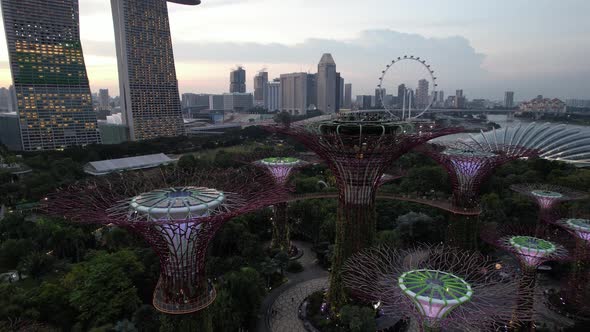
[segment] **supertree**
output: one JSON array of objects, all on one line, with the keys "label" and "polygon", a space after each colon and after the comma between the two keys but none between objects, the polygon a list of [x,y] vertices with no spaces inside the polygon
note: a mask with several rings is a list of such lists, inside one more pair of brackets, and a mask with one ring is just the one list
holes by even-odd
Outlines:
[{"label": "supertree", "polygon": [[553,303],[559,306],[565,306],[566,311],[577,315],[590,316],[590,308],[587,303],[588,296],[590,295],[590,290],[588,286],[590,282],[590,219],[586,218],[563,218],[555,221],[555,224],[563,228],[576,238],[576,243],[573,255],[573,265],[568,277],[565,281],[565,285],[557,295],[559,298],[555,297],[551,299]]},{"label": "supertree", "polygon": [[429,123],[418,123],[398,122],[369,113],[365,114],[361,113],[349,113],[334,120],[327,120],[282,126],[266,127],[270,131],[283,134],[293,137],[318,155],[330,168],[336,179],[339,197],[336,230],[336,237],[328,297],[332,307],[338,309],[346,300],[346,294],[341,282],[340,270],[345,260],[356,252],[371,245],[376,231],[375,193],[386,168],[395,160],[415,147],[431,139],[461,131],[457,128],[441,128]]},{"label": "supertree", "polygon": [[[494,170],[506,163],[516,159],[536,156],[536,151],[531,149],[507,145],[482,146],[470,147],[463,144],[449,143],[436,144],[432,143],[420,146],[415,150],[428,156],[444,167],[448,174],[452,186],[453,200],[453,209],[459,211],[478,206],[480,202],[480,187],[492,174]],[[451,219],[447,236],[449,244],[471,249],[475,249],[477,245],[477,217],[463,215],[455,213]]]},{"label": "supertree", "polygon": [[281,191],[263,175],[247,169],[233,170],[195,170],[188,172],[177,169],[166,169],[161,171],[141,173],[124,173],[85,181],[63,189],[49,196],[44,203],[44,211],[51,215],[67,218],[75,222],[114,225],[120,226],[138,234],[146,240],[160,258],[160,278],[154,291],[153,304],[160,311],[170,314],[187,314],[206,308],[214,301],[216,293],[205,272],[205,258],[208,245],[220,227],[231,218],[286,199]]},{"label": "supertree", "polygon": [[489,225],[482,232],[481,236],[484,241],[496,247],[513,255],[519,263],[521,272],[520,282],[518,291],[519,295],[518,302],[519,316],[526,318],[532,320],[534,312],[533,308],[534,304],[537,269],[539,266],[548,261],[564,261],[569,259],[569,251],[555,239],[544,238],[537,236],[537,232],[534,227],[520,226],[495,226]]},{"label": "supertree", "polygon": [[[266,170],[272,177],[277,185],[285,189],[286,191],[287,182],[290,174],[295,170],[301,167],[308,165],[308,163],[302,160],[292,157],[267,157],[254,162],[254,164]],[[273,228],[271,244],[271,248],[275,248],[284,251],[289,251],[291,247],[290,242],[287,212],[288,202],[281,202],[274,205],[274,217],[272,221]]]},{"label": "supertree", "polygon": [[510,189],[514,191],[527,196],[536,202],[539,208],[539,220],[543,222],[551,222],[556,213],[555,209],[562,202],[586,199],[589,196],[583,192],[561,186],[545,184],[519,184],[510,186]]},{"label": "supertree", "polygon": [[492,259],[475,252],[442,245],[418,247],[406,250],[392,249],[385,246],[366,249],[352,256],[346,263],[343,269],[343,277],[344,283],[354,296],[379,308],[383,314],[389,316],[416,319],[420,324],[421,330],[436,331],[444,329],[462,331],[474,331],[489,330],[495,326],[503,326],[513,319],[514,310],[517,300],[518,281],[504,278]]}]

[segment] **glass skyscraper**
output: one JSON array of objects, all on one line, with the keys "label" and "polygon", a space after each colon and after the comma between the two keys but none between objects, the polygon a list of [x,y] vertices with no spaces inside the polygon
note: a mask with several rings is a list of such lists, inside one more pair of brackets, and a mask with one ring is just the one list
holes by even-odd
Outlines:
[{"label": "glass skyscraper", "polygon": [[[171,40],[167,4],[166,0],[111,0],[113,15],[116,44],[118,64],[121,104],[125,123],[129,128],[131,140],[142,140],[160,137],[172,137],[184,134],[184,128]],[[189,5],[196,5],[201,1],[178,0],[173,2]]]},{"label": "glass skyscraper", "polygon": [[68,146],[100,143],[100,138],[97,128],[96,116],[92,108],[92,100],[80,41],[78,0],[2,0],[2,9],[7,40],[11,71],[14,84],[22,147],[26,151],[60,149]]}]

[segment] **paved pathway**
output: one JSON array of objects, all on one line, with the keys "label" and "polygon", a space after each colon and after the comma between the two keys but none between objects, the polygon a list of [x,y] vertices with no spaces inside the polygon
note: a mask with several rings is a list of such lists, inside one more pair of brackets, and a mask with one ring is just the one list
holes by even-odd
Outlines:
[{"label": "paved pathway", "polygon": [[304,331],[303,323],[298,317],[298,310],[299,306],[304,299],[315,291],[320,290],[328,286],[328,273],[322,267],[318,265],[315,257],[315,253],[311,251],[311,244],[304,242],[294,241],[294,244],[304,252],[303,256],[298,260],[304,268],[303,272],[292,274],[287,272],[288,282],[270,292],[263,301],[259,314],[259,318],[256,331],[261,332]]},{"label": "paved pathway", "polygon": [[276,299],[271,308],[271,314],[269,322],[270,330],[274,332],[296,332],[305,331],[303,323],[299,318],[299,307],[303,300],[311,294],[327,287],[328,283],[328,277],[322,277],[299,283],[288,289],[284,292]]}]

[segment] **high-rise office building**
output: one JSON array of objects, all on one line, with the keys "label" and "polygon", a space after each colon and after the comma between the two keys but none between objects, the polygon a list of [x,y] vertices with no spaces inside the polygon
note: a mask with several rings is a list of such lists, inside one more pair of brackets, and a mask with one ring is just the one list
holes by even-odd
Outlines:
[{"label": "high-rise office building", "polygon": [[[166,0],[111,0],[113,16],[118,65],[121,106],[124,116],[124,123],[129,127],[131,140],[141,140],[159,137],[172,137],[184,134],[184,129],[170,31],[167,4]],[[173,2],[191,5],[200,4],[198,0],[178,0]]]},{"label": "high-rise office building", "polygon": [[352,84],[350,83],[346,83],[345,86],[344,99],[343,108],[347,109],[351,109],[352,105]]},{"label": "high-rise office building", "polygon": [[324,53],[318,65],[317,82],[317,108],[325,114],[330,114],[335,112],[337,103],[336,96],[336,92],[339,82],[337,81],[336,66],[335,62],[331,54]]},{"label": "high-rise office building", "polygon": [[264,71],[260,71],[254,78],[254,104],[258,106],[264,106],[265,104],[267,90],[268,78],[268,72]]},{"label": "high-rise office building", "polygon": [[424,108],[428,106],[430,101],[429,90],[429,81],[425,80],[426,79],[421,79],[418,83],[418,87],[416,93],[416,101],[417,105],[416,106],[420,108]]},{"label": "high-rise office building", "polygon": [[384,88],[377,88],[376,90],[375,88],[375,93],[374,98],[375,102],[374,103],[375,107],[379,108],[383,107],[383,99],[385,98],[386,94],[386,89]]},{"label": "high-rise office building", "polygon": [[96,118],[92,105],[92,100],[80,41],[78,0],[2,0],[2,9],[16,102],[22,146],[24,151],[59,149],[67,146],[92,144],[100,142]]},{"label": "high-rise office building", "polygon": [[463,94],[463,90],[461,88],[460,90],[456,90],[455,99],[454,98],[455,104],[455,108],[460,109],[466,108],[465,107],[465,102],[466,100]]},{"label": "high-rise office building", "polygon": [[336,73],[335,92],[335,98],[336,102],[334,110],[337,114],[340,110],[341,106],[341,99],[343,92],[341,89],[341,83],[343,80],[340,73],[338,72]]},{"label": "high-rise office building", "polygon": [[230,93],[245,93],[246,91],[246,72],[244,68],[240,66],[239,65],[236,69],[231,71],[230,74]]},{"label": "high-rise office building", "polygon": [[302,115],[306,114],[308,106],[307,95],[308,73],[300,73],[280,74],[280,86],[281,92],[280,96],[281,102],[281,111],[286,111],[293,115]]},{"label": "high-rise office building", "polygon": [[10,93],[8,89],[3,87],[1,88],[0,89],[0,113],[3,112],[8,112],[10,100]]},{"label": "high-rise office building", "polygon": [[253,95],[250,93],[224,93],[223,96],[223,110],[233,112],[244,112],[250,110],[253,106]]},{"label": "high-rise office building", "polygon": [[514,92],[512,91],[507,91],[505,92],[504,101],[504,107],[507,108],[513,108],[514,106]]},{"label": "high-rise office building", "polygon": [[313,108],[317,108],[317,75],[315,74],[309,74],[308,72],[307,77],[307,100],[306,104],[308,109]]},{"label": "high-rise office building", "polygon": [[17,105],[16,96],[16,92],[13,85],[9,85],[11,86],[8,88],[9,97],[8,110],[10,112],[17,112]]},{"label": "high-rise office building", "polygon": [[210,95],[209,98],[209,109],[217,111],[224,110],[224,95]]},{"label": "high-rise office building", "polygon": [[405,84],[401,84],[398,86],[397,103],[399,107],[402,107],[403,105],[403,101],[405,100],[406,88]]},{"label": "high-rise office building", "polygon": [[274,79],[272,82],[268,82],[267,87],[267,92],[266,94],[267,98],[265,101],[265,107],[268,111],[273,112],[280,110],[281,106],[281,86],[280,79]]},{"label": "high-rise office building", "polygon": [[192,108],[197,107],[208,108],[209,106],[210,95],[208,94],[183,93],[181,97],[181,102],[182,108]]},{"label": "high-rise office building", "polygon": [[109,90],[107,89],[99,89],[98,100],[98,104],[99,110],[108,110],[111,108],[110,105],[110,101]]},{"label": "high-rise office building", "polygon": [[345,99],[345,81],[343,77],[340,77],[339,95],[340,97],[339,108],[343,108],[344,107]]}]

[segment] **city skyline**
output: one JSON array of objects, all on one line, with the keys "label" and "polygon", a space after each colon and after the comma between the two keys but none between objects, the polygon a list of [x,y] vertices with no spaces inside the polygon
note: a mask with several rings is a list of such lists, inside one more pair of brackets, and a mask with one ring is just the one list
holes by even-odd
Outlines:
[{"label": "city skyline", "polygon": [[[519,100],[529,99],[539,94],[562,98],[587,98],[590,84],[586,78],[590,70],[584,60],[590,45],[584,36],[590,25],[584,20],[574,18],[590,9],[590,4],[580,1],[568,1],[568,7],[542,0],[533,6],[525,1],[507,2],[505,7],[495,3],[483,4],[460,0],[442,4],[430,1],[411,4],[373,0],[362,4],[354,3],[336,8],[333,0],[317,4],[302,0],[277,5],[267,0],[233,1],[207,1],[193,8],[169,3],[171,25],[180,92],[222,93],[226,91],[228,70],[240,63],[248,72],[246,82],[252,82],[255,73],[262,68],[268,68],[269,78],[279,77],[281,73],[315,71],[317,57],[324,53],[331,53],[338,60],[339,70],[355,87],[353,94],[371,94],[376,86],[376,76],[391,58],[406,54],[415,54],[428,59],[439,75],[441,90],[463,89],[471,96],[502,100],[504,91],[514,91]],[[82,38],[92,92],[102,88],[118,91],[113,24],[108,1],[88,0],[80,4]],[[8,87],[10,82],[6,48],[0,48],[0,85]],[[287,14],[306,13],[306,25],[286,24],[279,19]],[[378,13],[367,20],[353,19],[375,6],[397,9],[403,6],[404,10],[382,10],[390,16]],[[338,14],[327,20],[313,19],[330,8]],[[281,22],[281,29],[268,29],[274,21]],[[553,25],[544,24],[554,14]],[[327,30],[328,23],[340,28]],[[454,13],[450,8],[463,8]],[[253,91],[250,84],[247,91]]]}]

